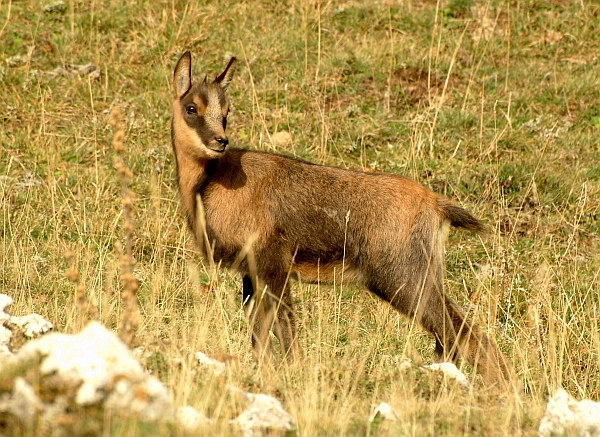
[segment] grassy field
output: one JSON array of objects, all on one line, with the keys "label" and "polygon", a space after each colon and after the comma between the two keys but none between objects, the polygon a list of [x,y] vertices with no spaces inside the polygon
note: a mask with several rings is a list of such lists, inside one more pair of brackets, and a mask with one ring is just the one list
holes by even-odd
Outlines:
[{"label": "grassy field", "polygon": [[[148,351],[144,364],[170,388],[176,405],[192,405],[215,421],[205,435],[236,435],[227,423],[238,408],[225,393],[227,384],[276,396],[296,419],[298,436],[447,435],[535,435],[549,395],[561,386],[578,398],[600,399],[600,285],[600,6],[591,0],[453,0],[324,2],[317,0],[281,1],[85,1],[0,0],[0,291],[14,297],[13,314],[39,312],[54,323],[58,331],[77,332],[86,320],[76,303],[75,285],[66,278],[66,252],[72,251],[88,301],[96,306],[101,322],[116,330],[121,312],[120,252],[125,244],[120,179],[115,167],[108,111],[118,106],[125,129],[126,161],[133,174],[135,229],[133,248],[141,311],[135,344]],[[398,365],[405,357],[422,365],[432,361],[433,340],[362,288],[299,284],[293,287],[306,361],[302,366],[282,365],[278,372],[258,371],[252,360],[249,329],[241,311],[241,279],[228,271],[218,271],[216,287],[208,287],[209,275],[192,244],[179,209],[170,139],[171,83],[174,64],[185,49],[193,51],[195,78],[218,75],[230,55],[238,56],[240,66],[228,93],[233,104],[227,130],[232,145],[299,156],[317,163],[406,175],[455,200],[484,219],[492,231],[485,240],[455,231],[447,244],[447,291],[476,314],[514,366],[523,393],[506,395],[488,394],[476,375],[464,368],[478,389],[469,393],[450,383],[435,384]],[[192,354],[198,350],[229,363],[227,375],[215,379],[193,366]],[[369,426],[372,408],[384,400],[400,411],[399,422]],[[125,429],[113,424],[113,435],[167,435],[178,430],[129,423]]]}]

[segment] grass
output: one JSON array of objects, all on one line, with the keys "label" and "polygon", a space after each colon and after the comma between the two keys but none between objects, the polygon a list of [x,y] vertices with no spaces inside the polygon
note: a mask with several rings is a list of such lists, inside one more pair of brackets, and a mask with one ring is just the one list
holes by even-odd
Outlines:
[{"label": "grass", "polygon": [[[118,106],[124,123],[127,166],[133,171],[135,229],[133,248],[141,309],[135,343],[152,353],[145,363],[172,391],[176,405],[192,405],[213,418],[222,436],[233,432],[226,424],[237,408],[225,393],[226,383],[277,396],[296,419],[299,435],[535,435],[548,396],[561,386],[579,398],[600,399],[600,331],[598,326],[600,254],[600,79],[597,73],[600,53],[600,10],[594,2],[557,0],[505,1],[322,2],[314,0],[280,2],[72,1],[44,10],[52,1],[0,1],[0,191],[1,197],[0,288],[14,298],[13,313],[39,312],[65,332],[75,332],[82,324],[75,288],[64,273],[70,267],[63,254],[70,251],[88,300],[98,307],[99,320],[116,330],[121,314],[118,247],[125,247],[119,175],[114,166],[109,110]],[[284,366],[276,373],[257,370],[252,362],[248,327],[241,311],[241,280],[227,271],[219,271],[217,286],[208,292],[208,273],[194,249],[179,210],[170,140],[171,77],[175,62],[186,48],[193,51],[195,78],[216,75],[232,53],[241,61],[229,94],[233,106],[227,129],[233,145],[298,155],[314,162],[407,175],[462,204],[486,220],[493,232],[485,241],[459,232],[452,233],[447,250],[448,292],[463,304],[469,304],[509,358],[524,389],[521,396],[496,397],[483,390],[468,394],[452,386],[436,386],[396,365],[403,356],[422,364],[432,360],[432,340],[361,288],[300,284],[293,287],[307,362],[302,366]],[[192,365],[191,352],[199,350],[230,363],[227,376],[213,381]],[[401,421],[371,427],[366,418],[381,400],[400,410]],[[93,63],[100,76],[52,74],[59,65]],[[115,424],[112,435],[144,435],[144,424]],[[274,133],[290,131],[293,141],[272,141]],[[164,435],[178,431],[163,427],[152,431]]]}]

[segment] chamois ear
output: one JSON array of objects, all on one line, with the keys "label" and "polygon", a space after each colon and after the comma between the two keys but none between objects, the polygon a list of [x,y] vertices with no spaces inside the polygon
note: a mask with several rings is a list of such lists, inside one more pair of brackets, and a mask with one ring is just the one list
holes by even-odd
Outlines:
[{"label": "chamois ear", "polygon": [[229,85],[235,72],[236,68],[236,58],[232,57],[224,70],[214,81],[214,83],[219,84],[224,90]]},{"label": "chamois ear", "polygon": [[187,50],[181,57],[178,62],[175,69],[174,73],[173,82],[173,94],[174,98],[179,98],[183,96],[191,87],[191,53]]}]

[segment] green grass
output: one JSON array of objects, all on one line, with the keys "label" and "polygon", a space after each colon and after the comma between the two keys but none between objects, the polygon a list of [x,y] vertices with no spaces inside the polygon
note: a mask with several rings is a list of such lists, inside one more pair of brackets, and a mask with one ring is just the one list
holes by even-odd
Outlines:
[{"label": "green grass", "polygon": [[[73,286],[66,278],[65,250],[73,250],[88,298],[99,307],[101,322],[115,329],[120,315],[117,241],[123,243],[119,176],[113,166],[108,110],[118,105],[125,125],[128,164],[134,173],[136,227],[134,250],[143,316],[136,343],[154,353],[146,365],[171,389],[177,405],[190,404],[212,417],[223,434],[234,408],[223,391],[226,384],[276,395],[296,418],[299,435],[535,435],[548,395],[561,386],[575,396],[600,400],[600,338],[597,319],[600,263],[600,76],[600,12],[593,1],[420,1],[395,3],[294,1],[285,2],[71,1],[50,13],[42,9],[51,1],[0,2],[0,254],[0,286],[15,299],[14,314],[36,311],[51,320],[60,331],[73,332],[81,327]],[[524,389],[521,399],[462,393],[455,388],[433,388],[393,364],[401,354],[423,364],[432,359],[431,339],[360,288],[299,285],[294,288],[307,364],[267,374],[253,367],[247,324],[242,316],[240,279],[222,270],[214,293],[203,291],[209,277],[193,247],[179,210],[169,132],[172,70],[183,50],[193,51],[195,78],[216,75],[232,53],[240,60],[238,72],[228,92],[233,106],[227,129],[233,145],[257,149],[274,150],[341,167],[392,172],[414,178],[469,208],[488,223],[493,233],[484,241],[456,231],[447,247],[448,292],[463,304],[469,302],[510,360]],[[172,358],[188,359],[194,350],[231,360],[227,378],[214,382],[191,366],[175,367]],[[369,427],[367,419],[373,407],[384,400],[402,412],[400,422]],[[56,66],[95,63],[101,78],[50,75]],[[290,131],[293,143],[273,146],[269,138],[278,131]],[[144,427],[127,426],[113,430],[113,435],[143,435]]]}]

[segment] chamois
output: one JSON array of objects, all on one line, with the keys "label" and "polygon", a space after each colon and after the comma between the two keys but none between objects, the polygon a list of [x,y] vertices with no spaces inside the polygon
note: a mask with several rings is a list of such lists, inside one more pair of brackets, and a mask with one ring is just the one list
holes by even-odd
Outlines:
[{"label": "chamois", "polygon": [[296,336],[296,324],[289,282],[290,277],[316,281],[330,281],[343,269],[344,280],[363,283],[368,290],[389,303],[401,313],[415,320],[435,337],[435,360],[454,359],[459,355],[473,364],[488,384],[506,387],[511,381],[511,371],[502,354],[477,324],[467,318],[462,308],[443,291],[443,244],[450,225],[478,233],[485,231],[482,223],[467,211],[417,183],[396,175],[355,171],[314,164],[303,160],[271,153],[229,147],[225,131],[229,105],[224,92],[230,83],[236,67],[236,59],[232,58],[222,73],[213,81],[204,80],[192,85],[190,52],[185,52],[174,69],[173,91],[172,144],[176,161],[176,176],[185,216],[201,251],[223,265],[241,272],[244,303],[250,314],[254,351],[259,358],[270,352],[269,330],[273,330],[287,356],[298,358],[302,355]]}]

